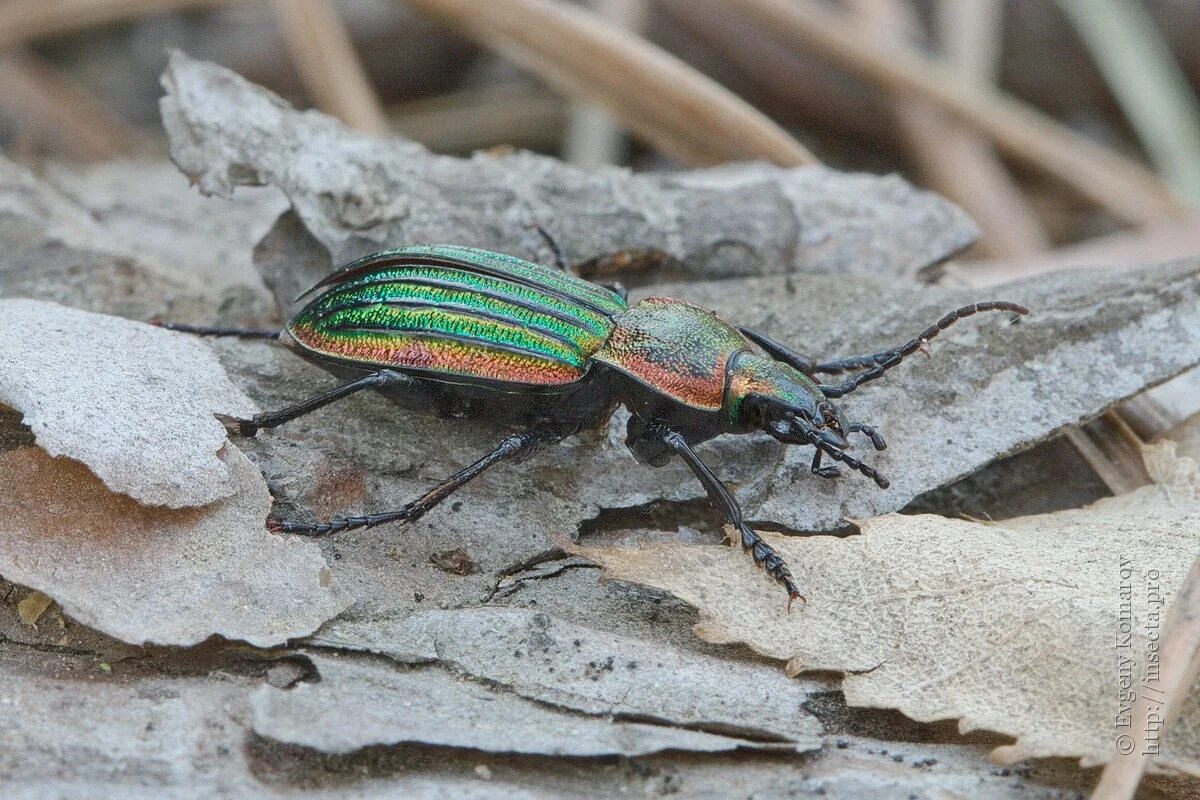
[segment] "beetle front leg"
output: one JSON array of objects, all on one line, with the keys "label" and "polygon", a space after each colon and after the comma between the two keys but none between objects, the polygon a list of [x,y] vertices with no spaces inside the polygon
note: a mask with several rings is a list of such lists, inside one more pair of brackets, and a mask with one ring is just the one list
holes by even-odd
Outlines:
[{"label": "beetle front leg", "polygon": [[528,455],[539,446],[560,438],[539,430],[533,430],[509,436],[496,449],[437,485],[416,500],[395,511],[336,519],[323,523],[295,523],[272,521],[268,523],[269,530],[277,532],[316,536],[349,530],[367,528],[392,522],[414,522],[473,479],[494,465],[521,455]]},{"label": "beetle front leg", "polygon": [[754,561],[786,589],[789,596],[789,610],[792,601],[803,598],[785,561],[762,537],[744,522],[739,504],[730,490],[695,453],[682,435],[662,424],[652,424],[646,434],[656,437],[681,456],[705,489],[713,503],[717,505],[728,521],[740,534],[743,549],[750,552]]},{"label": "beetle front leg", "polygon": [[822,465],[824,451],[818,447],[815,451],[811,466],[811,473],[824,478],[835,479],[841,476],[841,471],[836,465]]},{"label": "beetle front leg", "polygon": [[365,389],[378,389],[405,384],[415,384],[414,379],[397,371],[384,369],[367,375],[363,377],[340,385],[298,403],[273,412],[265,412],[247,420],[232,420],[227,424],[233,431],[243,436],[254,437],[258,431],[276,427]]}]

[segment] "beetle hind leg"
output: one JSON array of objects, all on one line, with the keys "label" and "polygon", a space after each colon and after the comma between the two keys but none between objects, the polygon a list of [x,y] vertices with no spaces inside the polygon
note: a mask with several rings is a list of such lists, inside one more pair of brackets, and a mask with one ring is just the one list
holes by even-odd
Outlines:
[{"label": "beetle hind leg", "polygon": [[509,436],[494,450],[440,483],[412,502],[395,511],[335,519],[322,523],[295,523],[271,520],[267,527],[274,532],[279,532],[310,536],[320,536],[350,530],[369,528],[392,522],[414,522],[486,470],[502,461],[529,454],[539,446],[557,438],[541,431],[533,430]]},{"label": "beetle hind leg", "polygon": [[231,419],[226,422],[226,426],[231,432],[248,437],[254,437],[258,431],[274,428],[365,389],[377,389],[409,383],[415,383],[413,379],[399,372],[384,369],[339,385],[300,402],[273,412],[265,412],[248,419]]}]

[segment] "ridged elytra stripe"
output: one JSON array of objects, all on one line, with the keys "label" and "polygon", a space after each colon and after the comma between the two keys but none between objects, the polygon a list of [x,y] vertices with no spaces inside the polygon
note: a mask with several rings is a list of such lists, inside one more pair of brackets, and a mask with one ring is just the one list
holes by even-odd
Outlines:
[{"label": "ridged elytra stripe", "polygon": [[300,295],[297,300],[302,299],[318,289],[350,281],[362,275],[393,267],[425,265],[464,269],[519,283],[535,290],[557,296],[569,302],[578,303],[608,317],[623,310],[628,306],[615,293],[566,273],[509,256],[475,248],[444,246],[432,247],[413,247],[387,251],[358,259],[328,276]]},{"label": "ridged elytra stripe", "polygon": [[399,337],[411,334],[429,333],[458,337],[461,341],[480,346],[514,348],[527,355],[557,360],[573,366],[581,366],[587,356],[574,343],[507,321],[449,312],[437,305],[409,311],[380,304],[374,304],[365,308],[344,310],[331,315],[319,328],[331,333],[338,332],[369,331],[377,334],[386,333]]},{"label": "ridged elytra stripe", "polygon": [[[512,325],[526,325],[531,329],[557,340],[567,347],[577,351],[581,346],[594,343],[598,348],[601,337],[589,336],[590,341],[584,342],[576,341],[560,331],[518,319],[488,312],[464,304],[445,301],[421,301],[402,299],[392,299],[383,301],[367,300],[344,304],[330,309],[324,309],[315,317],[314,322],[319,324],[343,311],[364,309],[379,306],[420,310],[448,309],[466,316],[494,322]],[[341,330],[340,326],[335,324],[328,326],[328,330]],[[409,329],[394,329],[408,333]]]},{"label": "ridged elytra stripe", "polygon": [[546,281],[552,281],[559,276],[574,277],[558,271],[532,264],[547,274],[534,277],[521,276],[458,261],[421,257],[406,256],[386,265],[373,264],[362,272],[367,273],[380,269],[428,266],[478,273],[539,292],[549,294],[566,302],[579,304],[599,314],[609,317],[625,309],[623,302],[614,294],[608,290],[583,282],[589,289],[587,296],[582,297]]},{"label": "ridged elytra stripe", "polygon": [[[403,338],[446,341],[509,353],[527,358],[533,355],[527,350],[518,347],[456,334],[425,330],[403,331],[385,327],[355,326],[351,327],[333,326],[327,330],[346,333],[383,334]],[[563,366],[577,369],[582,365],[550,355],[541,355],[542,360]]]},{"label": "ridged elytra stripe", "polygon": [[502,291],[503,286],[481,283],[476,275],[460,270],[445,270],[446,275],[440,279],[422,275],[407,275],[401,270],[395,270],[386,275],[373,276],[370,280],[356,282],[352,285],[332,289],[313,303],[312,309],[319,320],[335,309],[361,302],[390,302],[391,299],[383,289],[390,286],[405,287],[402,291],[408,294],[415,294],[409,287],[429,288],[464,294],[475,294],[496,302],[505,303],[557,319],[568,325],[580,326],[597,336],[605,336],[611,327],[608,317],[565,301],[556,307],[538,296],[535,290],[497,279],[487,279],[497,284],[506,284],[526,296],[510,291]]}]

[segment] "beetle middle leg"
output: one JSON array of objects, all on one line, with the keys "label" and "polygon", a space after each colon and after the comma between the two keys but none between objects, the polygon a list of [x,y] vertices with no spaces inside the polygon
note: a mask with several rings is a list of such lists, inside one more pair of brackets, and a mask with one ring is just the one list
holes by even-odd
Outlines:
[{"label": "beetle middle leg", "polygon": [[521,455],[528,455],[538,447],[559,438],[540,430],[532,430],[509,436],[495,449],[472,464],[443,481],[414,501],[395,511],[335,519],[322,523],[297,523],[270,521],[268,525],[271,531],[316,536],[349,530],[367,528],[392,522],[414,522],[465,485],[494,465]]},{"label": "beetle middle leg", "polygon": [[377,389],[408,384],[415,385],[416,381],[408,376],[394,370],[384,369],[342,384],[295,404],[273,412],[265,412],[247,420],[234,420],[228,424],[233,430],[243,436],[252,437],[260,430],[274,428],[365,389]]},{"label": "beetle middle leg", "polygon": [[230,337],[274,340],[278,340],[282,333],[282,329],[265,329],[194,325],[185,323],[163,322],[150,322],[154,326],[169,330],[205,337]]},{"label": "beetle middle leg", "polygon": [[792,574],[783,558],[757,533],[744,522],[739,504],[730,490],[697,455],[681,434],[660,423],[649,427],[646,434],[656,437],[681,456],[705,489],[713,503],[717,505],[727,520],[740,533],[742,548],[749,552],[755,562],[785,588],[789,596],[789,606],[794,599],[803,599]]}]

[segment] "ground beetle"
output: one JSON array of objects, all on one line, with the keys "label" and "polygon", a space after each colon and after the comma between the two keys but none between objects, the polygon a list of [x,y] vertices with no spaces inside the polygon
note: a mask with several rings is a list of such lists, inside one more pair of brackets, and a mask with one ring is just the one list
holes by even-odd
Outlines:
[{"label": "ground beetle", "polygon": [[[811,472],[827,479],[840,476],[837,466],[821,464],[825,455],[888,487],[881,473],[847,453],[849,433],[864,434],[878,451],[887,445],[870,425],[849,421],[832,401],[883,375],[957,320],[981,311],[1029,312],[1020,305],[1002,301],[979,302],[951,312],[901,346],[873,354],[817,362],[756,331],[729,324],[709,310],[678,300],[653,296],[630,306],[621,287],[595,284],[566,272],[556,245],[547,237],[559,262],[557,270],[491,251],[461,246],[413,246],[365,256],[328,276],[299,297],[317,295],[278,332],[167,325],[197,334],[279,336],[300,355],[347,381],[290,407],[231,423],[232,430],[246,436],[283,424],[364,389],[375,389],[407,408],[449,417],[483,419],[517,430],[493,450],[399,510],[314,523],[271,521],[272,531],[319,535],[395,522],[413,522],[478,475],[501,461],[526,456],[539,447],[605,424],[618,404],[631,411],[626,442],[634,457],[643,464],[663,466],[676,454],[684,460],[754,558],[794,599],[802,596],[786,563],[744,520],[734,495],[693,450],[694,445],[724,433],[764,431],[781,442],[815,447]],[[589,262],[595,274],[614,264],[670,258],[655,251],[625,251]],[[818,383],[817,375],[852,373],[839,383]]]}]

